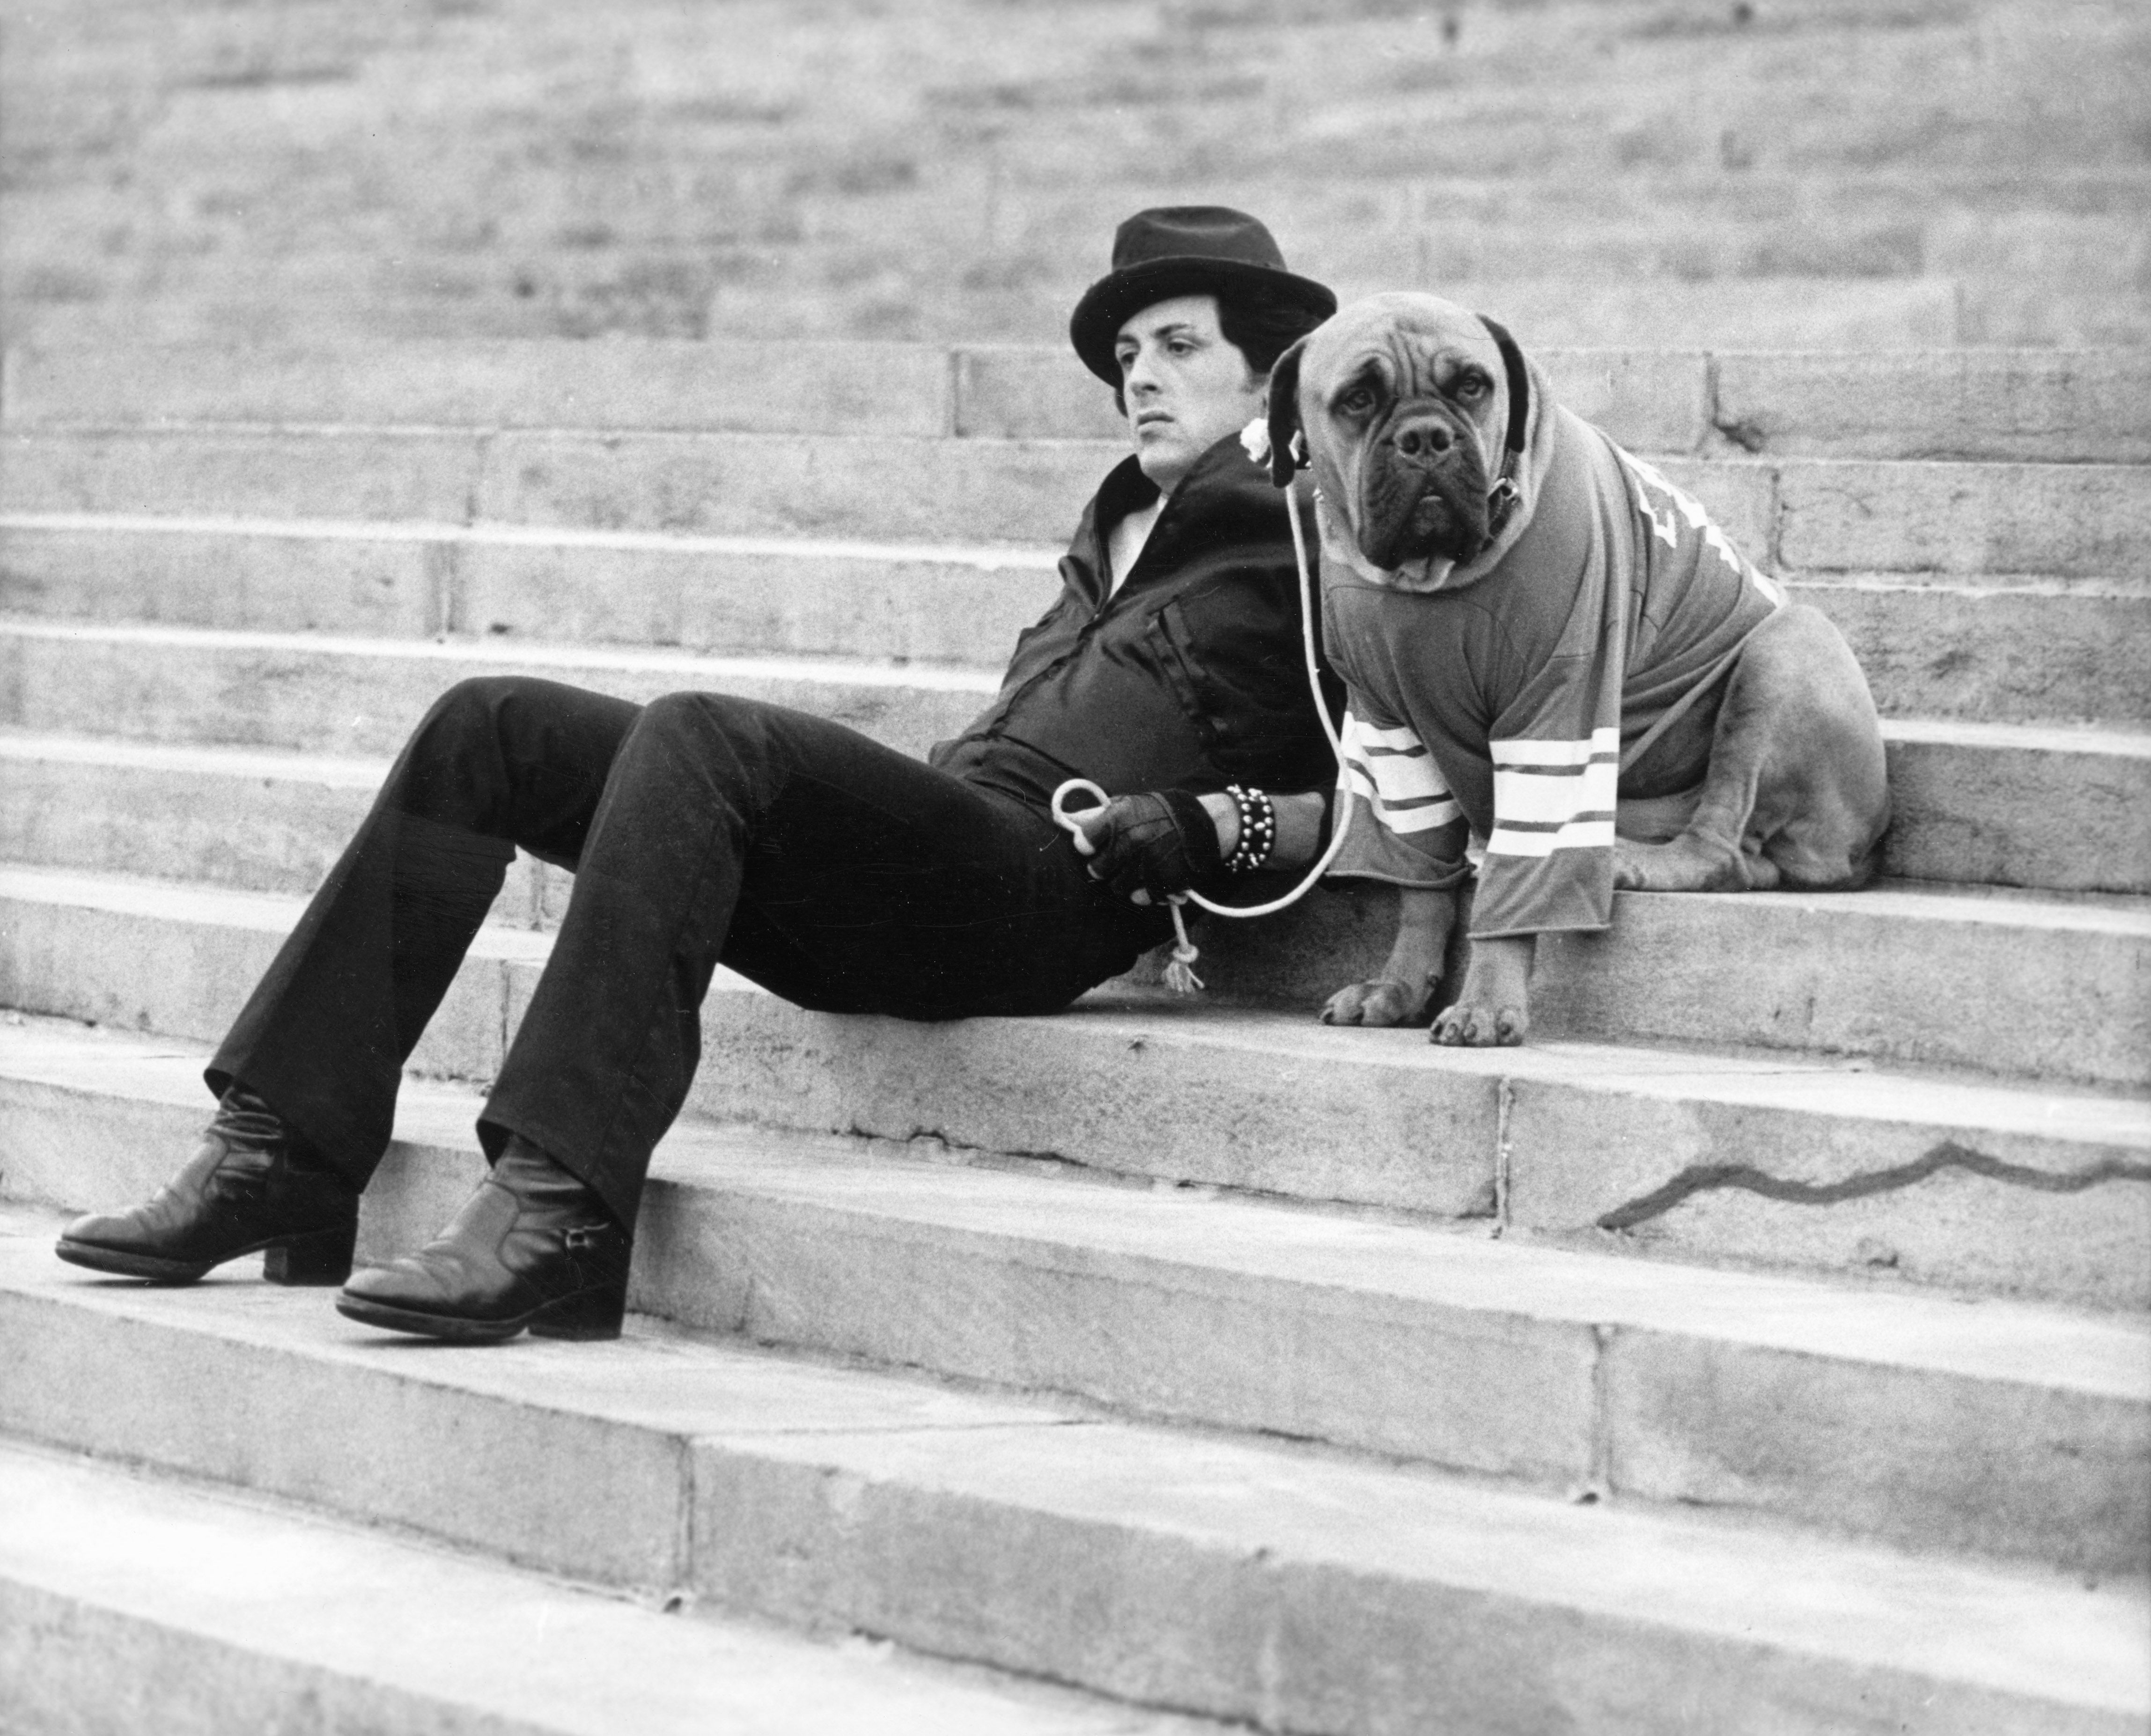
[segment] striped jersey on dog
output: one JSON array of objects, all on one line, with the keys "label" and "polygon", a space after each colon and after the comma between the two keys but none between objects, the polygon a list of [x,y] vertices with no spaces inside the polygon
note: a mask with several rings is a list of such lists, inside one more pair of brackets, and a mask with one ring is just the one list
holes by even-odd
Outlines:
[{"label": "striped jersey on dog", "polygon": [[[1529,457],[1536,506],[1520,537],[1484,571],[1430,590],[1404,587],[1363,569],[1341,529],[1323,524],[1326,649],[1351,690],[1346,743],[1353,809],[1351,831],[1331,873],[1425,888],[1454,887],[1470,871],[1473,841],[1483,841],[1470,932],[1478,938],[1606,927],[1610,921],[1620,752],[1718,665],[1784,597],[1744,559],[1694,500],[1581,418],[1541,397]],[[1696,753],[1692,783],[1703,782],[1708,751]]]}]

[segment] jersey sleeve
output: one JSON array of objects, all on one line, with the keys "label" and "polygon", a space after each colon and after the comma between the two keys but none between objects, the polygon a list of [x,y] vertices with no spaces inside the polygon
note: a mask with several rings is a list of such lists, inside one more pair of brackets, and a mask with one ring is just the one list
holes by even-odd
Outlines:
[{"label": "jersey sleeve", "polygon": [[1469,873],[1469,827],[1421,739],[1407,726],[1364,715],[1366,701],[1355,694],[1345,714],[1342,733],[1346,762],[1348,833],[1329,873],[1332,877],[1371,879],[1414,888],[1442,888],[1455,885]]},{"label": "jersey sleeve", "polygon": [[1539,682],[1496,721],[1491,731],[1495,820],[1480,865],[1470,932],[1478,939],[1559,930],[1602,929],[1610,924],[1620,736],[1619,691],[1609,689],[1607,670],[1578,658],[1565,676]]}]

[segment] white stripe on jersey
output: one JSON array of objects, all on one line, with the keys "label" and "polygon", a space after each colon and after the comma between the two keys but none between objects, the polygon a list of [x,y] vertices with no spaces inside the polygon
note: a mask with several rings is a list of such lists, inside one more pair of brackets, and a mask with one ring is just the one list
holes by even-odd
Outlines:
[{"label": "white stripe on jersey", "polygon": [[1489,741],[1491,757],[1496,767],[1553,767],[1581,766],[1597,759],[1617,762],[1620,744],[1620,730],[1617,726],[1595,729],[1588,740],[1571,741],[1514,738]]},{"label": "white stripe on jersey", "polygon": [[1350,792],[1367,803],[1381,827],[1392,833],[1404,835],[1435,829],[1455,822],[1461,816],[1460,807],[1443,792],[1441,798],[1395,805],[1383,798],[1363,762],[1355,759],[1347,762]]},{"label": "white stripe on jersey", "polygon": [[1611,815],[1616,805],[1618,768],[1612,762],[1598,761],[1571,772],[1496,770],[1494,775],[1494,800],[1497,826],[1526,822],[1561,824],[1586,815]]},{"label": "white stripe on jersey", "polygon": [[1351,791],[1369,802],[1380,823],[1391,833],[1404,834],[1435,829],[1455,822],[1461,815],[1426,750],[1414,731],[1406,727],[1383,729],[1366,724],[1348,712],[1344,732]]},{"label": "white stripe on jersey", "polygon": [[1551,831],[1518,831],[1498,822],[1486,846],[1487,854],[1517,858],[1547,858],[1557,851],[1572,849],[1612,848],[1615,841],[1615,821],[1611,817],[1576,820]]},{"label": "white stripe on jersey", "polygon": [[1424,751],[1423,744],[1414,731],[1408,727],[1384,728],[1374,726],[1356,717],[1348,711],[1346,718],[1346,734],[1362,744],[1401,752]]},{"label": "white stripe on jersey", "polygon": [[1401,805],[1425,800],[1446,798],[1448,792],[1430,757],[1423,747],[1412,753],[1385,752],[1352,753],[1351,762],[1361,767],[1372,779],[1385,805]]}]

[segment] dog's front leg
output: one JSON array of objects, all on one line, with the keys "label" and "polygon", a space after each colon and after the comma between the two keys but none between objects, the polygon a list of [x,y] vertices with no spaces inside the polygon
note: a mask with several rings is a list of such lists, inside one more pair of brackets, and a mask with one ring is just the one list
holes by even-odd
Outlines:
[{"label": "dog's front leg", "polygon": [[1536,937],[1524,935],[1472,940],[1457,1000],[1435,1017],[1430,1036],[1433,1042],[1452,1046],[1506,1046],[1522,1044],[1528,1035],[1528,989]]},{"label": "dog's front leg", "polygon": [[1398,930],[1391,951],[1378,977],[1349,985],[1330,996],[1320,1016],[1325,1024],[1388,1026],[1419,1023],[1425,1017],[1443,972],[1449,938],[1455,919],[1457,902],[1451,890],[1399,888]]}]

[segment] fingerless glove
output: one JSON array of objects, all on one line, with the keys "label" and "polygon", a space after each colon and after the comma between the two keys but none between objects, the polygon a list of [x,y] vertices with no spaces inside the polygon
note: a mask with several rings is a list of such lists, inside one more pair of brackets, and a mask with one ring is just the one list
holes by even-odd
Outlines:
[{"label": "fingerless glove", "polygon": [[1096,853],[1089,867],[1091,875],[1124,898],[1141,889],[1156,899],[1208,885],[1217,880],[1223,869],[1215,824],[1199,797],[1187,791],[1176,789],[1116,797],[1094,815],[1083,816],[1083,830]]}]

